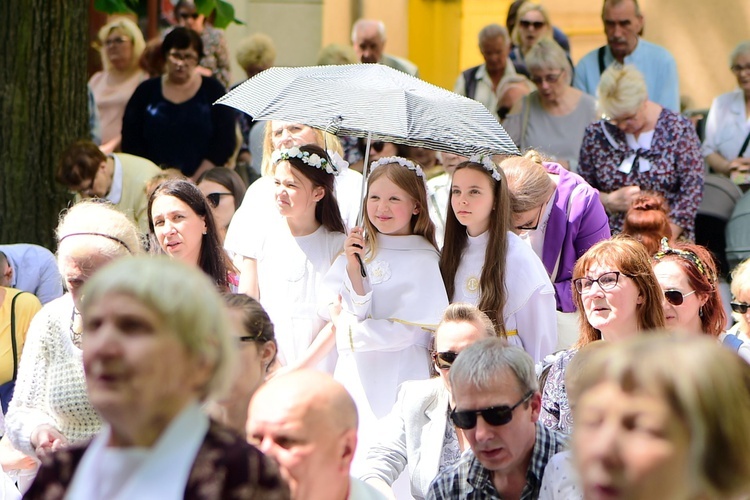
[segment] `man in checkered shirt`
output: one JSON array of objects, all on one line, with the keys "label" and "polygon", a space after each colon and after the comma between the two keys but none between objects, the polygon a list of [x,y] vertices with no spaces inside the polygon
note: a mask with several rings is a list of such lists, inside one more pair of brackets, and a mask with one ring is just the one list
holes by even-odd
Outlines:
[{"label": "man in checkered shirt", "polygon": [[522,348],[507,345],[502,339],[493,338],[475,343],[460,353],[450,370],[450,379],[455,405],[451,418],[456,427],[462,429],[471,448],[457,464],[442,471],[432,483],[426,499],[538,499],[544,470],[549,459],[556,453],[565,449],[565,439],[562,434],[547,429],[538,421],[541,405],[541,397],[532,359]]}]

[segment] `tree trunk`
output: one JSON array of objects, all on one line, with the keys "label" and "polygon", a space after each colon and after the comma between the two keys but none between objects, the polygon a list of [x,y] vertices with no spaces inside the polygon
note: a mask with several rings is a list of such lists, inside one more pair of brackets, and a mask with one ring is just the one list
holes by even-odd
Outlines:
[{"label": "tree trunk", "polygon": [[37,243],[54,250],[54,232],[59,214],[70,198],[54,180],[59,154],[74,140],[89,136],[86,77],[88,2],[81,0],[0,0],[0,113],[0,235],[0,243]]}]

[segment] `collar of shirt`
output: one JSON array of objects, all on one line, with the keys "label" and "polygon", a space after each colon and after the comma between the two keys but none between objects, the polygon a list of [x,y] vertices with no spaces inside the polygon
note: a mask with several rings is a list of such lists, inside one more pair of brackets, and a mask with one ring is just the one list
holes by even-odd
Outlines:
[{"label": "collar of shirt", "polygon": [[115,154],[110,155],[114,161],[114,171],[112,183],[109,192],[105,198],[113,204],[117,204],[121,201],[123,185],[123,167],[119,157]]}]

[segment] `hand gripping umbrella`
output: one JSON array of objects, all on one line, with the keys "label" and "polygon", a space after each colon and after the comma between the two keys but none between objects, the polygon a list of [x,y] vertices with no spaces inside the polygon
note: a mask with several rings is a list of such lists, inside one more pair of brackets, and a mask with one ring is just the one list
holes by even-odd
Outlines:
[{"label": "hand gripping umbrella", "polygon": [[[367,139],[364,177],[361,201],[364,197],[368,172],[369,145],[373,140],[426,148],[466,156],[477,154],[494,154],[518,155],[519,151],[500,124],[481,103],[430,84],[422,80],[380,64],[355,64],[357,65],[301,67],[293,68],[275,67],[259,73],[215,102],[236,108],[252,116],[254,120],[278,120],[301,123],[341,136],[352,136]],[[362,224],[362,202],[357,223]]]}]

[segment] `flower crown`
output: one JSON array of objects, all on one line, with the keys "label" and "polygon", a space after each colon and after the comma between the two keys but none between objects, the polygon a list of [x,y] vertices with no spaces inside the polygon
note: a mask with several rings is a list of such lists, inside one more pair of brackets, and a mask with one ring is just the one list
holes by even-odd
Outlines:
[{"label": "flower crown", "polygon": [[475,154],[477,155],[472,155],[469,159],[470,162],[476,163],[481,165],[489,172],[491,176],[495,181],[500,182],[501,180],[501,176],[497,169],[497,167],[492,160],[491,155],[483,154]]},{"label": "flower crown", "polygon": [[398,164],[410,170],[415,172],[418,177],[422,178],[427,194],[430,195],[430,189],[427,184],[427,180],[423,170],[421,167],[412,161],[402,157],[394,156],[389,157],[383,157],[378,160],[371,163],[370,172],[372,172],[377,167],[389,164]]},{"label": "flower crown", "polygon": [[708,277],[711,282],[715,281],[717,277],[709,275],[707,270],[704,264],[698,256],[693,252],[672,248],[669,246],[667,237],[662,237],[660,244],[660,250],[654,255],[654,259],[658,261],[669,255],[675,255],[690,261],[694,264],[702,275]]},{"label": "flower crown", "polygon": [[312,167],[324,170],[328,173],[334,175],[338,175],[339,171],[333,164],[333,163],[326,158],[314,153],[312,154],[306,151],[302,151],[299,147],[294,146],[288,149],[282,149],[273,151],[271,158],[272,162],[274,165],[281,161],[288,160],[294,158],[300,159],[304,163]]}]

